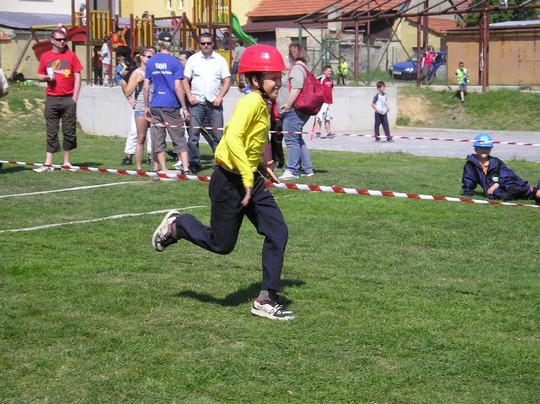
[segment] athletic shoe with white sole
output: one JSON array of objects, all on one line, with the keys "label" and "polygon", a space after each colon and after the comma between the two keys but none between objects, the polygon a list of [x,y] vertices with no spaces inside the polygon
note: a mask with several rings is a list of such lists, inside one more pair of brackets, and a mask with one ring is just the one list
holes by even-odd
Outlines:
[{"label": "athletic shoe with white sole", "polygon": [[174,169],[179,171],[183,171],[183,165],[181,161],[177,161],[179,162],[176,162],[173,166]]},{"label": "athletic shoe with white sole", "polygon": [[54,171],[55,168],[51,165],[43,165],[40,167],[32,170],[37,173],[50,172]]},{"label": "athletic shoe with white sole", "polygon": [[153,234],[152,239],[152,245],[154,249],[158,252],[164,251],[166,247],[172,244],[177,243],[178,239],[175,235],[176,218],[181,214],[176,210],[170,210],[165,216]]},{"label": "athletic shoe with white sole", "polygon": [[311,172],[307,173],[301,173],[300,176],[305,177],[310,177],[315,175],[315,173],[314,172]]},{"label": "athletic shoe with white sole", "polygon": [[266,299],[261,302],[260,303],[257,297],[253,303],[250,313],[273,320],[290,320],[295,318],[294,313],[285,309],[283,305],[279,304],[277,300]]},{"label": "athletic shoe with white sole", "polygon": [[300,177],[298,175],[294,175],[291,171],[286,169],[281,176],[277,177],[281,180],[285,180],[296,179]]}]

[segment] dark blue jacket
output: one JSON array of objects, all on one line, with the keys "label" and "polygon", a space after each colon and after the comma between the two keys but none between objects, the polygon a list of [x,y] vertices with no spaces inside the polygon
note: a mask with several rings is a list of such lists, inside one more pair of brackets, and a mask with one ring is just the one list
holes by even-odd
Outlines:
[{"label": "dark blue jacket", "polygon": [[[468,155],[463,171],[462,180],[462,187],[464,195],[472,196],[475,192],[475,188],[479,185],[482,189],[485,196],[491,199],[511,200],[512,199],[533,199],[533,188],[529,186],[528,182],[522,179],[509,168],[499,158],[490,156],[487,175],[483,173],[482,165],[475,155]],[[499,185],[492,195],[487,195],[487,191],[496,181]]]}]

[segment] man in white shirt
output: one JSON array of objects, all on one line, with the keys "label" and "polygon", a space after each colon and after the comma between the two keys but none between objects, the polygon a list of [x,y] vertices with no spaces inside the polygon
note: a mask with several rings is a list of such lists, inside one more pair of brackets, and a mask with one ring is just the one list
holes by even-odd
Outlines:
[{"label": "man in white shirt", "polygon": [[200,160],[199,141],[202,126],[210,126],[212,135],[211,147],[214,151],[222,135],[222,129],[224,125],[223,110],[223,99],[231,85],[231,76],[228,64],[225,58],[214,51],[212,34],[204,33],[200,37],[199,42],[201,51],[193,55],[188,59],[184,71],[185,80],[182,81],[188,101],[189,113],[191,117],[188,143],[190,170],[195,171],[200,170]]}]

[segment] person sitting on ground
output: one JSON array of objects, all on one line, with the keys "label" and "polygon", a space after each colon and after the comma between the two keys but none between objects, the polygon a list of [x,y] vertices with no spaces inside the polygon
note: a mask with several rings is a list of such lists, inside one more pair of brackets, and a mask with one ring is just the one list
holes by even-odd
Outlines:
[{"label": "person sitting on ground", "polygon": [[462,180],[463,195],[473,196],[478,185],[482,188],[484,196],[490,199],[508,200],[521,199],[533,199],[538,204],[540,204],[540,180],[536,187],[530,186],[528,182],[522,179],[501,160],[490,155],[494,144],[491,136],[485,133],[481,133],[475,137],[473,145],[475,150],[475,154],[468,155],[463,171]]}]

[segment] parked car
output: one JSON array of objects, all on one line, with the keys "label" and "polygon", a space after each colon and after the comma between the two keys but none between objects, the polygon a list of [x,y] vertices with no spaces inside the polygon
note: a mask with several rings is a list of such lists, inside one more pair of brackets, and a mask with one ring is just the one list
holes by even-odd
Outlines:
[{"label": "parked car", "polygon": [[[408,60],[403,62],[396,63],[390,66],[389,71],[390,76],[396,79],[416,79],[417,75],[417,60],[415,55]],[[440,75],[437,75],[437,71],[443,66],[446,74],[446,66],[447,52],[435,52],[437,56],[436,55],[434,66],[435,71],[434,73],[438,79]]]}]

